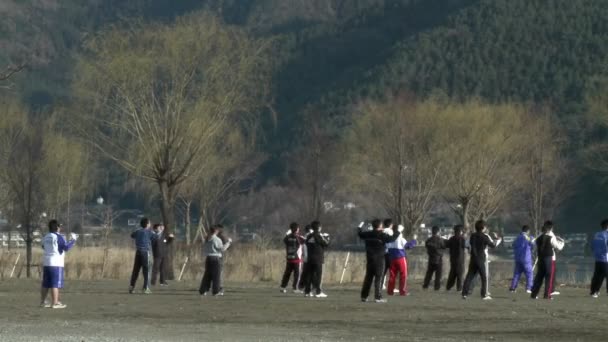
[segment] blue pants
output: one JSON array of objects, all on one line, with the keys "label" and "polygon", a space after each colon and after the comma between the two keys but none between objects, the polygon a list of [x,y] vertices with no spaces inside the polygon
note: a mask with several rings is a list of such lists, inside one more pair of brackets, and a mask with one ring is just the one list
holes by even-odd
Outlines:
[{"label": "blue pants", "polygon": [[526,281],[526,290],[532,290],[533,271],[533,267],[531,262],[526,262],[516,261],[514,270],[513,279],[511,285],[510,290],[515,290],[517,287],[522,273],[525,273]]}]

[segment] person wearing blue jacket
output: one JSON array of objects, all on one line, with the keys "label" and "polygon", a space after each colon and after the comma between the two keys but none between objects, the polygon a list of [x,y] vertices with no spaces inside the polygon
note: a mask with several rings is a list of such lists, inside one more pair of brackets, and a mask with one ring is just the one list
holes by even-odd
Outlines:
[{"label": "person wearing blue jacket", "polygon": [[523,225],[522,231],[513,244],[514,260],[515,264],[512,282],[510,288],[510,292],[515,292],[522,274],[524,272],[526,279],[526,289],[527,293],[531,293],[533,278],[533,268],[532,253],[534,246],[534,239],[529,235],[530,229],[527,225]]},{"label": "person wearing blue jacket", "polygon": [[150,264],[150,256],[152,240],[154,239],[154,235],[151,229],[151,225],[149,219],[143,217],[140,222],[141,228],[135,231],[131,234],[132,239],[135,241],[136,251],[133,268],[129,289],[129,293],[133,293],[137,279],[141,270],[143,270],[143,279],[144,277],[143,290],[143,294],[150,294],[151,292],[149,288]]},{"label": "person wearing blue jacket", "polygon": [[603,282],[606,278],[606,286],[608,292],[608,219],[606,219],[601,222],[602,231],[596,233],[592,242],[592,247],[595,260],[595,268],[591,283],[591,295],[593,298],[597,298]]}]

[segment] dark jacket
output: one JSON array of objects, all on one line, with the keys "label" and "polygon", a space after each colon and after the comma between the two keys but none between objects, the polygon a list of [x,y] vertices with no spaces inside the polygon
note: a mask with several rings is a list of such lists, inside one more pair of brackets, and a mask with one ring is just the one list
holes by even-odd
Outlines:
[{"label": "dark jacket", "polygon": [[324,264],[324,252],[325,248],[329,245],[329,239],[321,234],[321,233],[317,231],[308,235],[305,240],[306,241],[307,255],[307,263],[312,264]]},{"label": "dark jacket", "polygon": [[362,231],[360,230],[358,234],[361,239],[364,240],[366,248],[366,254],[368,258],[384,258],[385,253],[386,249],[385,245],[396,240],[399,236],[400,232],[396,229],[393,229],[393,234],[391,235],[386,234],[382,231],[375,230],[369,231]]},{"label": "dark jacket", "polygon": [[470,241],[470,246],[471,262],[485,262],[488,256],[488,247],[493,248],[497,247],[501,240],[498,240],[498,243],[494,242],[489,235],[482,232],[476,232],[471,234]]},{"label": "dark jacket", "polygon": [[160,234],[154,234],[152,240],[152,253],[154,258],[161,258],[166,257],[167,253],[167,245],[173,241],[173,237],[166,236],[164,232]]},{"label": "dark jacket", "polygon": [[564,242],[559,239],[551,232],[541,234],[536,240],[538,259],[551,258],[555,261],[556,255],[555,250],[561,250],[564,246]]},{"label": "dark jacket", "polygon": [[455,264],[456,263],[463,263],[465,259],[466,240],[463,235],[459,236],[453,235],[447,242],[446,246],[449,250],[450,256],[450,262]]},{"label": "dark jacket", "polygon": [[283,241],[285,245],[286,249],[286,258],[288,262],[293,263],[300,263],[302,258],[302,250],[301,246],[306,242],[302,236],[293,233],[289,233],[291,234],[286,235]]},{"label": "dark jacket", "polygon": [[440,235],[435,235],[426,240],[425,244],[427,251],[429,263],[438,264],[442,263],[443,249],[447,248],[446,244],[447,240],[443,239]]}]

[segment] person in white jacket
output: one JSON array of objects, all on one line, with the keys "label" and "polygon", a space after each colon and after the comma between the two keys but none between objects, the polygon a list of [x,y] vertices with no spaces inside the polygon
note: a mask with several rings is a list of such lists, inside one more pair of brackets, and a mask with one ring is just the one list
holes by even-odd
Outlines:
[{"label": "person in white jacket", "polygon": [[400,236],[394,241],[386,244],[388,253],[389,267],[389,277],[387,289],[387,295],[392,296],[394,292],[397,274],[399,274],[399,294],[402,296],[410,295],[407,288],[407,256],[406,249],[410,249],[416,246],[416,235],[414,235],[412,240],[408,242],[403,236],[403,226],[399,225],[397,228]]},{"label": "person in white jacket", "polygon": [[[43,253],[43,274],[41,288],[41,307],[60,309],[67,307],[59,301],[59,289],[63,288],[64,282],[64,275],[65,253],[71,249],[75,244],[77,238],[77,234],[71,234],[71,239],[68,243],[60,233],[61,227],[57,220],[51,220],[48,225],[49,229],[49,233],[45,235],[42,241]],[[46,300],[49,290],[51,290],[52,303],[48,303]]]},{"label": "person in white jacket", "polygon": [[538,256],[537,261],[538,268],[531,291],[531,298],[536,300],[543,282],[545,282],[545,287],[544,298],[551,300],[553,296],[559,294],[558,292],[554,291],[556,256],[556,250],[561,251],[565,244],[563,240],[556,236],[553,232],[553,223],[550,221],[546,221],[542,229],[543,233],[536,239],[536,243]]}]

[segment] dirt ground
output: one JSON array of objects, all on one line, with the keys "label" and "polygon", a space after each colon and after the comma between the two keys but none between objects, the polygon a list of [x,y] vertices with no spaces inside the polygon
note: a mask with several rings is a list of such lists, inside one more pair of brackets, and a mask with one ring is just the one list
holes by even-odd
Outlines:
[{"label": "dirt ground", "polygon": [[387,304],[360,303],[357,286],[338,287],[329,285],[325,289],[329,297],[324,299],[314,299],[292,294],[280,294],[275,284],[227,284],[226,297],[199,297],[196,283],[174,283],[168,288],[156,289],[152,295],[127,294],[125,281],[105,281],[97,282],[69,281],[61,300],[69,306],[66,310],[39,309],[38,281],[15,280],[0,282],[0,341],[404,341],[597,341],[605,339],[608,296],[592,300],[584,289],[561,288],[562,295],[552,301],[532,300],[523,292],[512,295],[502,288],[493,287],[494,301],[484,302],[476,295],[464,301],[456,293],[436,292],[423,292],[417,283],[412,284],[412,295],[408,297],[390,297]]}]

